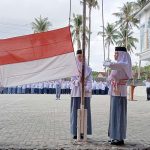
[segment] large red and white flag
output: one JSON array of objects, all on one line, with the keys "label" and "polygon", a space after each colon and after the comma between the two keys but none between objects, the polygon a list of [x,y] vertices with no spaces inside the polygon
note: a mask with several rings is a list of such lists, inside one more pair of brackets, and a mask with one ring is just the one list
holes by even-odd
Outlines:
[{"label": "large red and white flag", "polygon": [[46,32],[28,35],[0,40],[0,83],[4,86],[13,86],[31,83],[45,81],[52,80],[69,77],[73,75],[77,70],[73,47],[71,37],[70,28],[68,27],[63,28]]}]

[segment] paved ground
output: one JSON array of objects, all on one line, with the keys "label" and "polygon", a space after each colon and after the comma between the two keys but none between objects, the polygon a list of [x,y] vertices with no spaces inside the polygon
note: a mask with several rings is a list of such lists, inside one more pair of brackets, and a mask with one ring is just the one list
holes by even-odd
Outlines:
[{"label": "paved ground", "polygon": [[87,143],[74,143],[71,139],[69,128],[69,123],[70,101],[70,97],[67,95],[62,95],[62,99],[60,101],[56,101],[54,96],[50,95],[0,95],[0,149],[107,149],[107,150],[111,149],[115,150],[116,149],[142,149],[150,147],[150,101],[146,101],[145,98],[139,97],[135,98],[139,101],[128,101],[128,137],[126,141],[126,145],[122,147],[111,147],[107,142],[108,139],[107,134],[108,123],[109,109],[109,96],[93,96],[91,103],[92,110],[93,130],[93,135],[89,138]]}]

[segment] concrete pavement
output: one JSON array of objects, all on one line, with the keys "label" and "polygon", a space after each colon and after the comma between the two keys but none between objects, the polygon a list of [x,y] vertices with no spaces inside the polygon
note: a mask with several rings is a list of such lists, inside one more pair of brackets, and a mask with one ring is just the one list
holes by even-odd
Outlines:
[{"label": "concrete pavement", "polygon": [[113,149],[143,149],[150,148],[150,101],[146,101],[144,97],[136,97],[137,101],[128,101],[128,125],[126,145],[122,147],[111,146],[107,143],[108,139],[107,134],[109,111],[109,96],[93,96],[91,103],[92,112],[93,130],[93,135],[89,137],[87,143],[76,143],[71,140],[70,131],[70,113],[70,99],[69,95],[62,95],[61,100],[55,100],[55,95],[0,95],[0,149],[108,149],[106,150]]}]

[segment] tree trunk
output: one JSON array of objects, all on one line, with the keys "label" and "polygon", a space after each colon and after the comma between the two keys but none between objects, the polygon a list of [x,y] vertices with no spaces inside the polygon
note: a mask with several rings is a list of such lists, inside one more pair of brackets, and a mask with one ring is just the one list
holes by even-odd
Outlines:
[{"label": "tree trunk", "polygon": [[89,33],[88,46],[88,67],[90,63],[90,46],[91,32],[91,7],[89,7]]},{"label": "tree trunk", "polygon": [[141,77],[140,73],[141,71],[141,60],[139,60],[139,64],[138,71],[138,79],[142,78]]},{"label": "tree trunk", "polygon": [[128,42],[128,23],[127,21],[125,32],[125,46],[127,50]]},{"label": "tree trunk", "polygon": [[108,60],[110,60],[110,42],[108,45]]},{"label": "tree trunk", "polygon": [[[104,58],[104,62],[105,60],[105,47],[104,34],[104,29],[105,25],[104,20],[104,11],[103,4],[103,0],[102,1],[102,19],[103,31],[103,46]],[[106,73],[106,68],[105,71]]]},{"label": "tree trunk", "polygon": [[78,50],[81,49],[81,43],[80,39],[79,34],[76,35],[77,39],[77,48]]}]

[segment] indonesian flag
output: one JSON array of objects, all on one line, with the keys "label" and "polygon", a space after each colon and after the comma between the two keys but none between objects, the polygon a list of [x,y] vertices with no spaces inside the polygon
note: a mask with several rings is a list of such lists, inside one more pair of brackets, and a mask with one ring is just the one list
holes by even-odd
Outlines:
[{"label": "indonesian flag", "polygon": [[13,86],[21,85],[25,84],[45,81],[59,79],[73,76],[74,72],[77,72],[77,68],[74,53],[71,37],[70,31],[70,27],[66,27],[60,29],[34,34],[0,40],[0,81],[1,85],[6,87]]}]

